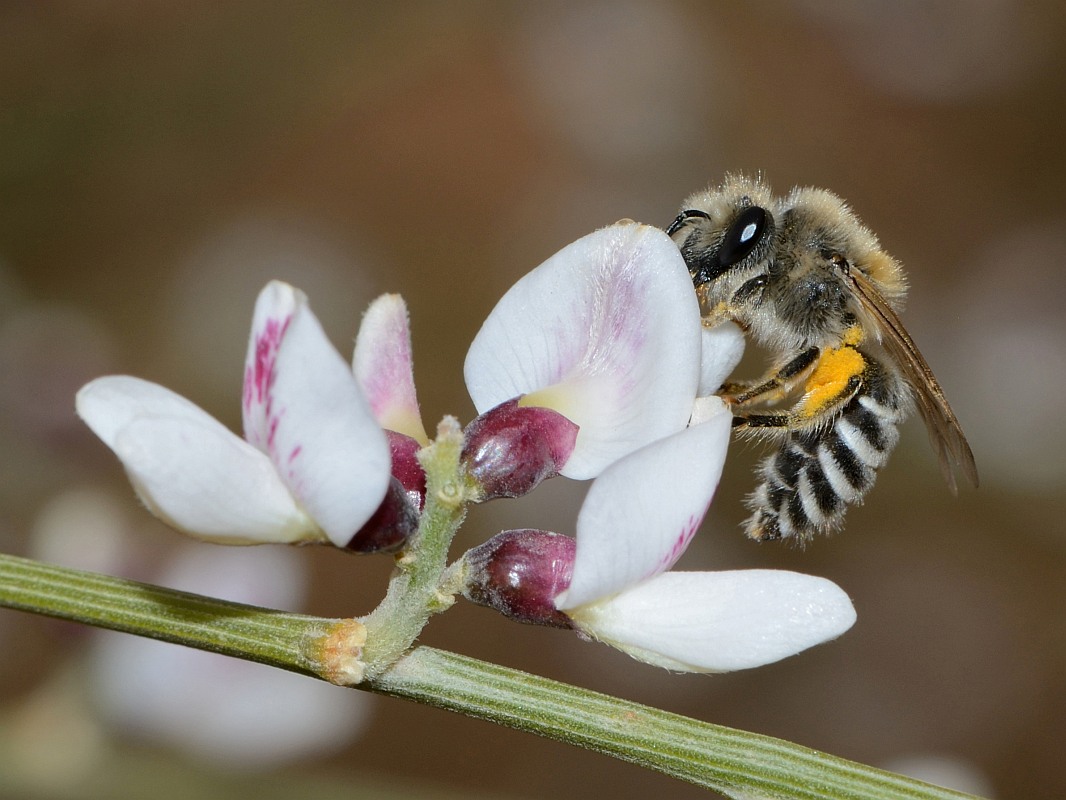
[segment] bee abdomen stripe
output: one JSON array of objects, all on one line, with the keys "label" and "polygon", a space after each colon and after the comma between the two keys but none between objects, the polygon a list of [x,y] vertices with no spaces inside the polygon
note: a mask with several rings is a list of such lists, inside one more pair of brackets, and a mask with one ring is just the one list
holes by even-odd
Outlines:
[{"label": "bee abdomen stripe", "polygon": [[[887,454],[884,449],[873,442],[845,418],[840,418],[835,425],[836,432],[845,446],[849,448],[859,461],[869,467],[876,469],[882,466],[887,458]],[[885,436],[879,435],[878,440],[883,441]]]},{"label": "bee abdomen stripe", "polygon": [[823,445],[818,451],[818,461],[829,484],[839,497],[847,503],[854,503],[861,499],[866,487],[863,482],[857,486],[852,480],[852,476],[847,475],[830,450],[828,446]]},{"label": "bee abdomen stripe", "polygon": [[780,513],[785,506],[791,493],[791,488],[781,485],[772,485],[769,483],[764,484],[765,496],[766,501],[765,506],[775,512]]},{"label": "bee abdomen stripe", "polygon": [[801,531],[805,531],[811,526],[813,522],[807,514],[803,500],[803,493],[798,491],[794,491],[789,494],[783,515],[779,513],[779,517],[786,516],[792,528]]},{"label": "bee abdomen stripe", "polygon": [[878,417],[884,420],[894,423],[898,423],[902,421],[903,415],[899,409],[879,402],[865,393],[858,398],[859,403]]},{"label": "bee abdomen stripe", "polygon": [[824,511],[815,493],[813,485],[806,471],[800,475],[799,483],[795,493],[803,512],[807,524],[822,527],[828,524]]},{"label": "bee abdomen stripe", "polygon": [[786,487],[774,485],[772,476],[766,476],[765,480],[761,482],[747,500],[747,505],[754,513],[745,523],[749,536],[758,540],[785,538],[795,535],[795,530],[788,516],[786,508],[792,492]]},{"label": "bee abdomen stripe", "polygon": [[844,416],[857,428],[873,448],[883,451],[890,446],[885,438],[882,422],[882,417],[862,404],[860,398],[859,402],[849,404]]},{"label": "bee abdomen stripe", "polygon": [[855,453],[839,435],[835,428],[826,432],[824,441],[824,445],[829,451],[832,457],[850,484],[858,491],[865,491],[873,482],[873,471],[863,463]]},{"label": "bee abdomen stripe", "polygon": [[796,535],[796,530],[791,521],[788,514],[778,514],[773,517],[777,529],[781,538],[787,538]]},{"label": "bee abdomen stripe", "polygon": [[777,453],[774,459],[774,465],[776,476],[782,484],[791,487],[796,487],[800,472],[809,459],[803,452],[795,449],[786,443]]},{"label": "bee abdomen stripe", "polygon": [[837,515],[843,513],[842,502],[838,495],[828,480],[818,461],[810,461],[806,471],[807,481],[822,513],[827,516]]}]

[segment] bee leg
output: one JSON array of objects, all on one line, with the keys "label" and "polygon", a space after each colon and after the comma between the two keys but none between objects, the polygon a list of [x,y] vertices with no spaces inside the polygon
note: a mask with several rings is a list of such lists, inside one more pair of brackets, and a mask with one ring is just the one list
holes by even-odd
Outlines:
[{"label": "bee leg", "polygon": [[764,380],[753,384],[735,383],[727,383],[720,389],[720,394],[727,403],[733,406],[742,406],[756,400],[772,400],[786,393],[793,381],[819,358],[821,351],[816,347],[811,347],[798,354]]},{"label": "bee leg", "polygon": [[790,412],[772,412],[770,413],[745,413],[735,414],[732,421],[732,428],[778,428],[789,429],[795,427],[796,419]]}]

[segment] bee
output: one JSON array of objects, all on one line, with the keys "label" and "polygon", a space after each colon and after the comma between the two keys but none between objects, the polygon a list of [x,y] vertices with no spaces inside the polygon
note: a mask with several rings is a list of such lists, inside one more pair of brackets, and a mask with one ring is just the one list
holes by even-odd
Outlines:
[{"label": "bee", "polygon": [[690,196],[667,232],[678,245],[692,277],[707,328],[731,319],[776,357],[764,378],[749,383],[727,383],[719,392],[732,409],[735,429],[776,441],[779,447],[757,467],[758,486],[745,502],[752,514],[744,524],[748,536],[758,541],[791,538],[803,541],[840,528],[847,507],[862,501],[899,438],[897,427],[917,404],[950,490],[956,492],[956,468],[976,487],[978,478],[973,455],[958,421],[929,366],[898,318],[907,286],[900,264],[888,255],[842,199],[824,189],[798,188],[778,199],[761,180],[730,174],[720,187]]}]

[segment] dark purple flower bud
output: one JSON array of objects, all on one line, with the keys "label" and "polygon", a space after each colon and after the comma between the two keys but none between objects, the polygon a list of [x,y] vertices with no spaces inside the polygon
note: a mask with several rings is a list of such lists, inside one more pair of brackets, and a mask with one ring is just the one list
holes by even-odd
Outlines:
[{"label": "dark purple flower bud", "polygon": [[516,397],[499,405],[476,418],[467,426],[461,459],[470,474],[481,486],[485,499],[522,496],[537,486],[542,480],[557,475],[572,453],[579,427],[559,413],[543,407],[521,407]]},{"label": "dark purple flower bud", "polygon": [[564,628],[572,628],[569,618],[554,607],[554,598],[570,586],[576,543],[571,537],[535,529],[503,531],[464,555],[468,569],[463,595],[472,602],[489,607],[518,622]]},{"label": "dark purple flower bud", "polygon": [[426,486],[426,479],[424,471],[417,458],[421,445],[416,439],[403,434],[386,430],[390,450],[392,474],[400,483],[406,492],[411,503],[420,512],[424,505]]},{"label": "dark purple flower bud", "polygon": [[378,509],[344,548],[362,554],[397,551],[402,546],[417,529],[419,524],[419,512],[413,505],[405,488],[396,477],[392,477],[384,499]]}]

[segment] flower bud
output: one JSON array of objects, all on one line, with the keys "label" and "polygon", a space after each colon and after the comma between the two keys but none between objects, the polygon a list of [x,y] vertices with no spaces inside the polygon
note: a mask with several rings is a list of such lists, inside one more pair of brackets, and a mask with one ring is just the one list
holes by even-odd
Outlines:
[{"label": "flower bud", "polygon": [[407,435],[387,430],[386,433],[390,449],[391,461],[391,473],[402,485],[412,506],[420,512],[424,506],[426,487],[426,479],[424,471],[416,456],[422,446],[417,440]]},{"label": "flower bud", "polygon": [[419,513],[410,500],[410,496],[400,481],[392,476],[384,500],[372,516],[345,546],[345,549],[364,554],[395,551],[402,547],[413,533],[417,530],[419,523]]},{"label": "flower bud", "polygon": [[412,437],[392,431],[385,431],[390,449],[391,463],[391,479],[385,498],[366,524],[354,535],[344,548],[359,553],[393,552],[400,549],[418,528],[420,513],[424,505],[426,486],[425,474],[417,458],[421,445]]},{"label": "flower bud", "polygon": [[554,598],[570,585],[576,542],[567,536],[540,530],[521,529],[502,532],[464,554],[467,572],[463,595],[472,602],[492,608],[505,616],[518,622],[564,628],[572,628],[569,618],[555,608]]},{"label": "flower bud", "polygon": [[499,405],[482,414],[467,426],[461,459],[470,474],[482,487],[484,500],[500,497],[519,497],[529,492],[545,479],[557,475],[573,451],[579,427],[559,413],[547,408],[520,406],[516,397]]}]

